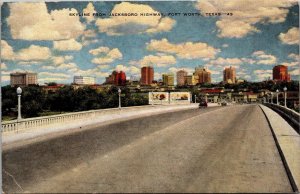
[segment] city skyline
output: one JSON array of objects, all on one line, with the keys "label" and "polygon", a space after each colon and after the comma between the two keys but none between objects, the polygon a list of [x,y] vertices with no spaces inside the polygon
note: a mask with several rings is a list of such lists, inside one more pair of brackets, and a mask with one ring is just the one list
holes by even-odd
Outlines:
[{"label": "city skyline", "polygon": [[[251,81],[261,81],[272,77],[272,68],[277,65],[287,65],[292,80],[298,79],[299,71],[298,63],[299,57],[299,25],[297,1],[283,1],[262,3],[256,2],[254,7],[249,4],[248,10],[239,11],[238,1],[233,1],[231,7],[224,2],[222,8],[217,5],[214,0],[196,2],[90,2],[2,3],[2,38],[1,42],[2,56],[2,81],[4,85],[9,83],[9,73],[17,71],[33,71],[39,73],[39,84],[47,82],[70,83],[75,75],[89,76],[96,77],[96,83],[103,83],[108,75],[114,70],[123,70],[127,77],[140,75],[141,67],[151,65],[155,68],[154,79],[159,80],[164,73],[175,73],[184,68],[190,75],[198,65],[208,67],[213,82],[219,82],[223,80],[223,68],[231,66],[236,68],[237,77]],[[89,17],[69,16],[70,13],[99,13],[124,12],[129,9],[137,13],[163,13],[165,16],[119,16]],[[225,12],[232,13],[232,16],[205,16],[206,12]],[[273,13],[265,12],[258,14],[259,8],[263,8],[278,11]],[[19,11],[23,6],[34,11],[24,14]],[[184,16],[183,13],[198,13],[202,15]],[[168,15],[168,13],[182,13],[181,15]]]}]

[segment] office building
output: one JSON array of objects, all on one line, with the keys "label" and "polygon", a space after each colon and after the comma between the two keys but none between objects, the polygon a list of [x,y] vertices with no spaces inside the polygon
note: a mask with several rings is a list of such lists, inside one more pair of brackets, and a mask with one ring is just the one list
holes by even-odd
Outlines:
[{"label": "office building", "polygon": [[187,76],[187,72],[184,70],[180,70],[178,71],[177,72],[177,77],[176,75],[177,79],[177,84],[178,86],[182,86],[185,85],[185,76]]},{"label": "office building", "polygon": [[108,76],[110,77],[106,77],[105,85],[106,84],[111,84],[115,85],[122,86],[126,85],[126,76],[125,72],[121,71],[120,72],[114,71],[113,71],[111,75]]},{"label": "office building", "polygon": [[164,87],[165,86],[174,86],[174,75],[172,74],[163,74],[162,77]]},{"label": "office building", "polygon": [[184,84],[190,86],[196,85],[197,84],[197,80],[196,80],[194,75],[186,75],[188,76],[184,76],[185,82]]},{"label": "office building", "polygon": [[74,84],[83,85],[94,85],[95,83],[95,77],[83,76],[74,76],[73,82]]},{"label": "office building", "polygon": [[198,66],[200,67],[196,67],[195,70],[194,75],[197,83],[200,84],[207,83],[211,83],[211,74],[208,70],[207,68],[202,67]]},{"label": "office building", "polygon": [[235,68],[230,66],[231,67],[226,67],[223,72],[223,79],[224,83],[227,83],[232,84],[236,83],[236,72]]},{"label": "office building", "polygon": [[290,75],[288,73],[288,67],[283,65],[276,65],[278,66],[274,66],[273,71],[273,80],[280,81],[290,81]]},{"label": "office building", "polygon": [[152,84],[152,82],[154,78],[154,71],[153,67],[147,66],[143,67],[141,69],[141,84],[144,85],[148,85]]},{"label": "office building", "polygon": [[23,86],[34,85],[38,84],[37,73],[21,72],[17,72],[15,73],[11,73],[10,76],[10,84],[12,87],[17,86]]}]

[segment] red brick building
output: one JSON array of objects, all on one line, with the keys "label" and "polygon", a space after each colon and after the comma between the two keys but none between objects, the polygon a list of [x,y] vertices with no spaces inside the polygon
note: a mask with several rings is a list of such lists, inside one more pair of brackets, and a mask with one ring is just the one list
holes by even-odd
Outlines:
[{"label": "red brick building", "polygon": [[154,71],[153,67],[147,66],[146,67],[142,67],[141,70],[141,84],[144,85],[148,85],[152,84],[154,77]]},{"label": "red brick building", "polygon": [[114,71],[113,71],[111,75],[108,76],[110,77],[106,77],[106,81],[105,84],[112,84],[116,85],[123,86],[126,84],[126,76],[125,72],[121,71],[120,72]]},{"label": "red brick building", "polygon": [[276,65],[278,66],[274,66],[273,71],[273,80],[280,81],[290,81],[290,75],[288,73],[288,67],[283,65]]}]

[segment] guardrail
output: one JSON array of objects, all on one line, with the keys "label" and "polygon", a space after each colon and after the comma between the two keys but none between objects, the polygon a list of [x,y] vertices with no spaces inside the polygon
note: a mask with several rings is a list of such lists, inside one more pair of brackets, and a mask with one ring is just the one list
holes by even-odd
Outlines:
[{"label": "guardrail", "polygon": [[288,121],[292,127],[296,130],[299,135],[300,133],[300,113],[297,112],[293,110],[283,106],[275,104],[269,103],[264,103],[264,105],[270,108],[281,115],[284,119]]},{"label": "guardrail", "polygon": [[135,111],[136,109],[145,108],[145,107],[149,108],[153,108],[156,106],[143,105],[145,106],[142,106],[123,107],[120,109],[118,108],[102,109],[86,111],[62,114],[49,116],[39,117],[17,120],[10,121],[6,121],[2,122],[1,130],[2,132],[17,131],[27,129],[31,129],[33,128],[49,126],[65,124],[76,121],[80,121],[88,119],[92,119],[96,117],[113,113],[119,113],[122,111],[130,112],[131,111]]}]

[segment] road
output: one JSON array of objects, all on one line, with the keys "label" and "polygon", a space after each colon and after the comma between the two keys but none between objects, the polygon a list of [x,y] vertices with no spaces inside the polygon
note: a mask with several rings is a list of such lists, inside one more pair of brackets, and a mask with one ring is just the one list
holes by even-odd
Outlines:
[{"label": "road", "polygon": [[237,106],[209,108],[203,110],[195,109],[162,114],[143,118],[137,118],[103,126],[28,145],[21,147],[6,149],[3,153],[3,190],[10,193],[15,192],[238,192],[242,193],[247,192],[293,192],[267,122],[259,106],[255,105]]}]

